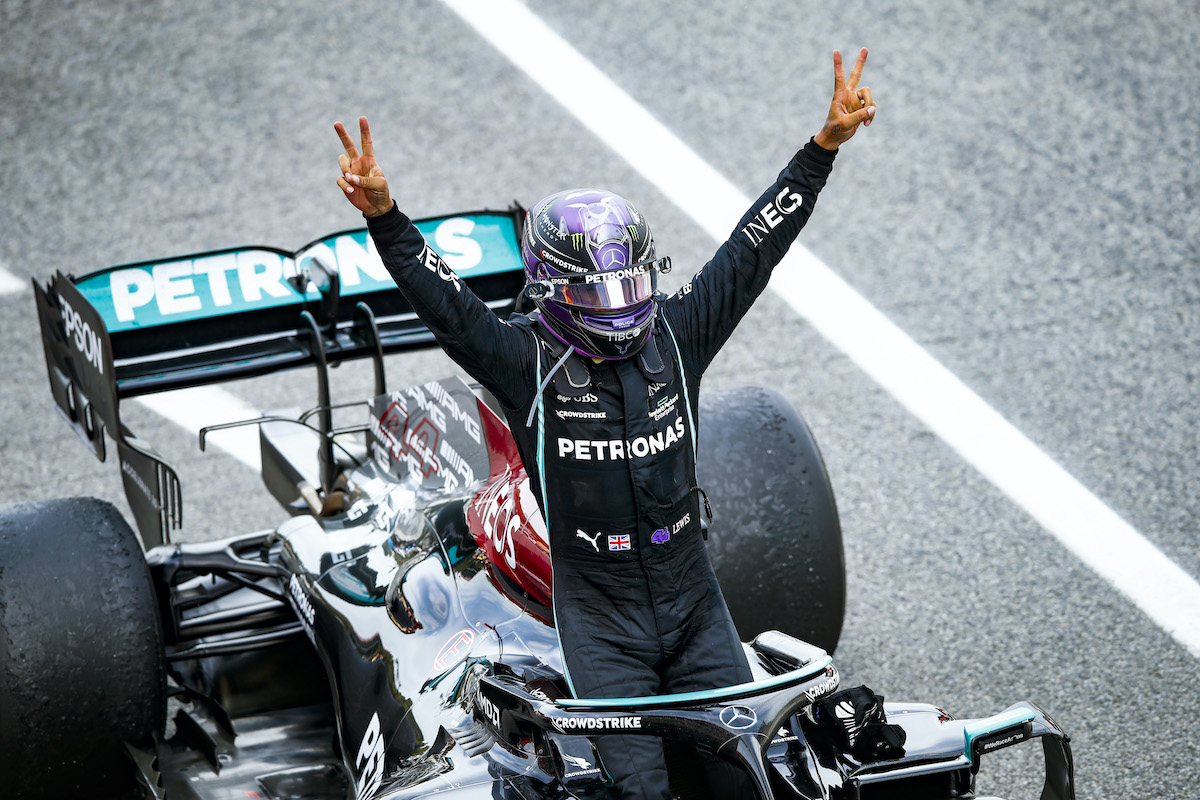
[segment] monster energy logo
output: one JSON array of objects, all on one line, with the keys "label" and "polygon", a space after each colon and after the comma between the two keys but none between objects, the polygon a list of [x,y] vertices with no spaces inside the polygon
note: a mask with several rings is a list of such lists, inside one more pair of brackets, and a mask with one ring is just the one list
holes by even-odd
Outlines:
[{"label": "monster energy logo", "polygon": [[[571,238],[573,246],[577,249],[581,249],[585,241],[585,233],[572,233]],[[627,225],[626,228],[633,242],[640,242],[639,228],[635,225]]]}]

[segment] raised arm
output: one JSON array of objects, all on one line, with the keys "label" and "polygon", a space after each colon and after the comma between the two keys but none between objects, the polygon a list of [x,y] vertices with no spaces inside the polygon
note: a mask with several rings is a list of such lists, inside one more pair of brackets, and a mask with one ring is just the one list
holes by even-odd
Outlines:
[{"label": "raised arm", "polygon": [[868,51],[863,47],[848,80],[844,74],[840,52],[834,51],[834,91],[826,121],[817,135],[799,151],[770,187],[750,206],[729,237],[712,258],[681,291],[667,300],[664,309],[673,325],[681,329],[681,347],[689,369],[695,374],[702,374],[758,296],[765,290],[772,272],[805,225],[831,171],[837,149],[875,118],[876,107],[869,88],[859,86]]},{"label": "raised arm", "polygon": [[531,394],[536,353],[532,335],[504,323],[466,285],[427,243],[408,217],[399,210],[391,197],[386,176],[375,158],[368,120],[360,117],[361,153],[340,121],[334,126],[346,152],[339,156],[340,173],[337,182],[352,205],[366,216],[369,231],[385,267],[410,305],[448,355],[508,407],[519,408]]}]

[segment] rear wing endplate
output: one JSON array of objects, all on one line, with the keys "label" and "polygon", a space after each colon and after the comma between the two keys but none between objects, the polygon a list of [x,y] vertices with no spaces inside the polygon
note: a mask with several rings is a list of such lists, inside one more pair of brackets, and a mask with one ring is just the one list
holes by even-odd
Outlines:
[{"label": "rear wing endplate", "polygon": [[[51,390],[59,411],[99,460],[106,459],[105,431],[116,443],[124,487],[146,548],[163,543],[182,523],[181,493],[177,473],[145,442],[137,438],[121,421],[120,401],[145,394],[257,376],[288,369],[365,358],[376,359],[377,383],[382,382],[382,355],[434,344],[433,336],[405,300],[384,267],[365,227],[329,234],[294,252],[267,247],[238,248],[110,267],[77,278],[58,272],[46,285],[33,281]],[[482,211],[413,221],[431,246],[469,288],[501,317],[511,312],[525,281],[518,240],[524,211],[517,206],[505,212]]]}]

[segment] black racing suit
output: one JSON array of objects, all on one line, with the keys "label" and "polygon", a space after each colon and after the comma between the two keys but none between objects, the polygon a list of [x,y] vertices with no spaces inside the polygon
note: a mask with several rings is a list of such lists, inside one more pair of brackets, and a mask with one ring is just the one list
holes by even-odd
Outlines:
[{"label": "black racing suit", "polygon": [[[751,680],[751,674],[704,548],[701,533],[702,493],[697,490],[694,451],[699,383],[703,373],[767,283],[771,273],[805,223],[832,168],[834,154],[809,141],[750,209],[707,265],[673,296],[660,298],[652,337],[637,356],[598,363],[573,355],[537,395],[565,349],[540,329],[536,314],[501,322],[436,256],[410,221],[397,209],[367,222],[381,258],[402,292],[445,351],[500,401],[547,521],[553,569],[553,604],[568,682],[578,697],[629,697],[709,689]],[[661,741],[645,736],[606,736],[597,741],[605,766],[623,796],[669,798]]]}]

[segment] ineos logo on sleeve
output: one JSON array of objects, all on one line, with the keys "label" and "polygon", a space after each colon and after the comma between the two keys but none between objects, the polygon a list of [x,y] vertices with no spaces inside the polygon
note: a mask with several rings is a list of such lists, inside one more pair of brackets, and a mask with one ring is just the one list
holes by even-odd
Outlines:
[{"label": "ineos logo on sleeve", "polygon": [[780,224],[784,218],[802,207],[803,198],[800,194],[784,187],[772,201],[763,206],[758,213],[742,230],[754,247],[758,246],[769,232]]},{"label": "ineos logo on sleeve", "polygon": [[447,263],[427,244],[418,257],[418,261],[444,281],[451,283],[456,291],[461,289],[461,283],[457,276]]},{"label": "ineos logo on sleeve", "polygon": [[722,709],[719,716],[722,723],[728,728],[735,730],[743,730],[757,724],[757,716],[754,710],[748,707],[739,705],[737,706],[728,706]]}]

